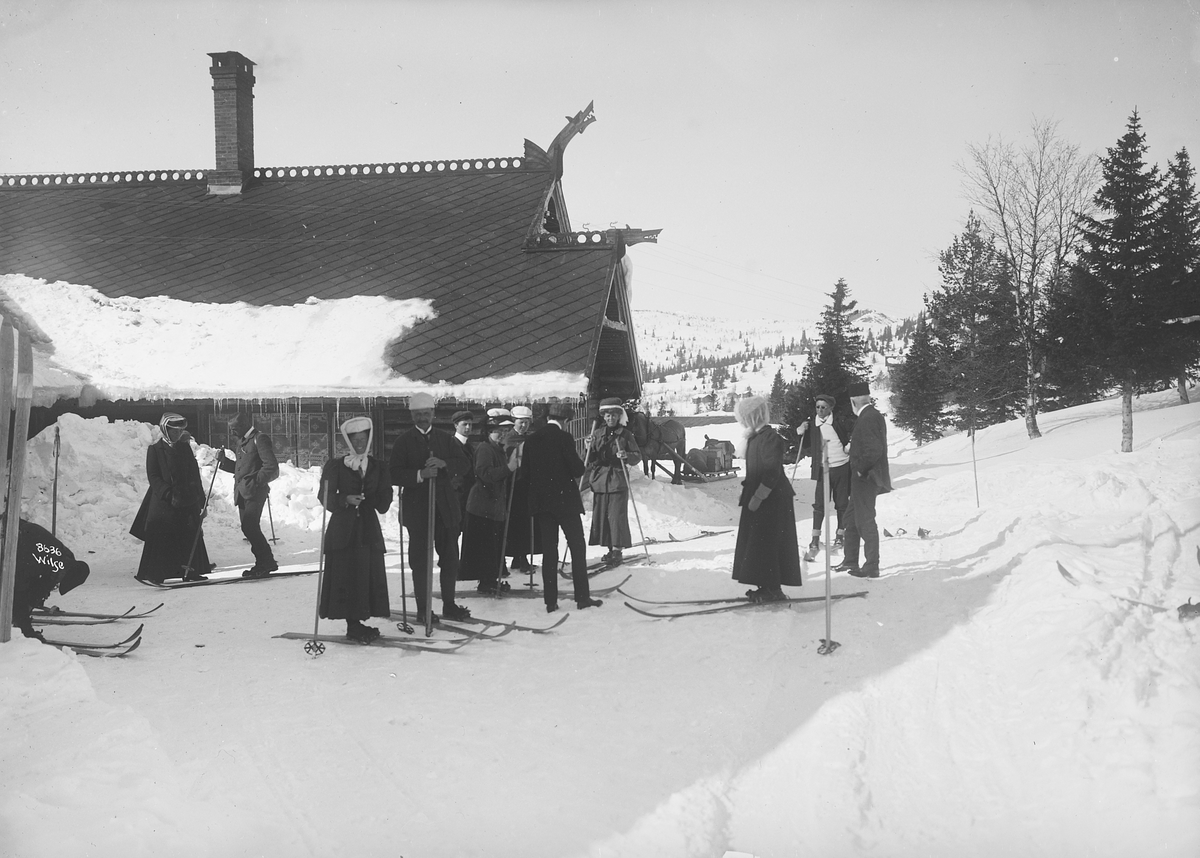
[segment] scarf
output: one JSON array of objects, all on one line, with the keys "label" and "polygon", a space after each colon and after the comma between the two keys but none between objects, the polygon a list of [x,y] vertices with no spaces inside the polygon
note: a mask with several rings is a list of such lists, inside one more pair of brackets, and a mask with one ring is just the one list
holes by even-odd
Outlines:
[{"label": "scarf", "polygon": [[[357,470],[365,477],[370,456],[368,452],[372,449],[373,439],[373,422],[369,417],[358,416],[346,420],[340,427],[341,433],[345,442],[351,453],[343,458],[344,465],[352,470]],[[363,431],[368,431],[367,453],[355,454],[349,435]]]}]

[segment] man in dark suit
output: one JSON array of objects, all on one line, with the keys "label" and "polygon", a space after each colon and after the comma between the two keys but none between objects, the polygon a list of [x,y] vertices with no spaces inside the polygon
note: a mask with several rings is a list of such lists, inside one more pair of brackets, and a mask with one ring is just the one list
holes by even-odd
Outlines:
[{"label": "man in dark suit", "polygon": [[472,467],[461,444],[449,434],[432,426],[435,402],[431,394],[419,393],[410,397],[409,406],[414,426],[400,435],[394,444],[389,464],[392,483],[402,490],[402,524],[409,534],[409,559],[413,577],[413,588],[418,607],[418,622],[425,623],[430,596],[427,585],[429,575],[428,532],[430,510],[428,481],[435,480],[434,547],[437,553],[444,618],[461,621],[470,617],[469,610],[455,603],[459,556],[458,535],[461,524],[461,508],[453,484],[455,478],[465,477]]},{"label": "man in dark suit", "polygon": [[261,578],[278,569],[271,547],[261,528],[261,514],[270,494],[269,483],[279,476],[279,467],[271,437],[255,428],[251,413],[239,412],[229,423],[229,427],[236,440],[236,464],[226,459],[224,447],[218,453],[218,467],[235,475],[235,504],[239,511],[241,530],[249,541],[255,561],[252,567],[243,573],[243,577]]},{"label": "man in dark suit", "polygon": [[[866,381],[850,385],[849,391],[852,407],[858,418],[849,443],[850,498],[847,510],[843,562],[835,568],[856,577],[875,578],[879,576],[879,535],[876,520],[876,495],[892,491],[887,453],[886,422],[872,404],[869,387]],[[865,560],[860,568],[859,563],[860,540],[864,545]]]},{"label": "man in dark suit", "polygon": [[574,596],[578,609],[602,606],[602,601],[591,597],[587,571],[586,544],[582,522],[583,508],[578,481],[586,469],[577,452],[574,439],[561,425],[571,415],[567,406],[555,403],[550,405],[547,424],[525,440],[521,468],[527,478],[529,511],[537,519],[542,557],[542,577],[547,612],[552,612],[558,609],[558,534],[561,527],[571,555]]},{"label": "man in dark suit", "polygon": [[[470,411],[459,411],[452,416],[451,422],[455,430],[453,437],[463,448],[469,462],[474,463],[476,444],[470,439],[474,428],[474,418]],[[452,480],[452,484],[459,499],[461,516],[461,527],[465,532],[466,522],[466,508],[470,490],[475,481],[474,471],[472,467],[464,477]]]}]

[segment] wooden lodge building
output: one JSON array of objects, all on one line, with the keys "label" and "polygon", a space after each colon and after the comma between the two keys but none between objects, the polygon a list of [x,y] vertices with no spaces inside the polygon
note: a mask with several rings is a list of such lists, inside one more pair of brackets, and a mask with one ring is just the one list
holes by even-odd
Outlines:
[{"label": "wooden lodge building", "polygon": [[[604,396],[640,397],[642,382],[631,316],[626,246],[656,239],[658,230],[573,230],[561,184],[566,146],[595,120],[591,105],[569,120],[546,150],[527,140],[521,155],[444,161],[266,167],[255,164],[253,126],[253,63],[235,51],[210,54],[216,129],[216,169],[0,176],[0,273],[89,286],[110,299],[164,297],[195,303],[288,306],[360,295],[431,300],[436,315],[390,341],[382,358],[393,373],[418,383],[455,385],[524,373],[563,373],[586,379],[586,388],[554,391],[577,405],[576,436]],[[31,436],[65,412],[156,423],[163,409],[185,414],[199,442],[229,444],[224,421],[241,406],[253,409],[281,452],[299,467],[319,464],[334,453],[338,418],[365,412],[376,419],[378,453],[386,453],[394,436],[409,425],[406,395],[273,397],[269,390],[249,403],[216,398],[171,398],[135,400],[109,398],[102,386],[87,385],[87,367],[66,367],[84,381],[82,392],[33,408]],[[519,404],[441,399],[435,419],[444,427],[456,409]]]}]

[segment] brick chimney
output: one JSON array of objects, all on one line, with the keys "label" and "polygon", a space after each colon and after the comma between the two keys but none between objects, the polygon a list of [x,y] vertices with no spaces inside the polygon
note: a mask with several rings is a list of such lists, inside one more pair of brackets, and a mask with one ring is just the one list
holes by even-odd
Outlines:
[{"label": "brick chimney", "polygon": [[213,194],[239,194],[251,176],[254,166],[253,135],[253,88],[255,81],[253,74],[254,63],[236,51],[207,54],[213,59],[210,71],[213,81],[215,119],[216,169],[208,173],[208,193]]}]

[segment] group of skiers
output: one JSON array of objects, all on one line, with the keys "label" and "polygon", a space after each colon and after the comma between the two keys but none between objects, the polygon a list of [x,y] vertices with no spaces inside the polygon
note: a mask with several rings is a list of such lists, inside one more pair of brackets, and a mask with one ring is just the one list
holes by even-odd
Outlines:
[{"label": "group of skiers", "polygon": [[[497,595],[507,589],[510,570],[532,572],[532,556],[540,552],[543,595],[547,612],[558,610],[559,531],[566,537],[576,607],[583,609],[603,604],[590,595],[586,545],[607,547],[603,563],[618,566],[632,541],[628,516],[630,496],[628,467],[641,461],[623,401],[611,397],[600,402],[598,424],[586,438],[584,459],[564,424],[572,417],[568,405],[550,403],[544,423],[534,430],[532,410],[525,406],[489,409],[480,441],[473,440],[474,415],[464,411],[453,415],[454,434],[433,426],[434,398],[421,392],[409,398],[413,426],[398,437],[385,464],[374,457],[375,429],[370,417],[352,417],[339,427],[348,454],[329,460],[322,469],[319,499],[329,517],[322,536],[324,571],[318,611],[321,618],[346,620],[348,638],[368,643],[380,634],[362,621],[391,614],[384,557],[385,544],[378,516],[389,512],[398,486],[398,515],[405,531],[418,622],[426,622],[432,559],[436,553],[443,617],[451,620],[471,617],[455,597],[458,580],[477,580],[479,593]],[[838,521],[836,547],[845,552],[837,569],[858,577],[879,577],[879,535],[875,520],[875,498],[890,489],[884,418],[872,407],[868,384],[860,382],[848,391],[857,418],[852,429],[834,413],[834,396],[817,395],[814,419],[800,425],[800,456],[812,456],[812,478],[817,481],[809,559],[818,551],[825,512],[825,474]],[[768,423],[769,404],[759,396],[739,400],[734,411],[747,436],[740,522],[733,564],[733,579],[757,586],[747,594],[752,602],[786,599],[780,587],[803,584],[803,568],[796,535],[793,488],[782,463],[788,444]],[[145,542],[137,577],[155,583],[174,576],[197,581],[212,568],[201,531],[213,485],[204,488],[183,416],[168,411],[160,421],[161,438],[147,449],[148,488],[130,532]],[[270,436],[256,429],[250,414],[240,413],[229,423],[236,441],[236,462],[218,450],[217,467],[235,473],[235,503],[255,560],[245,577],[264,577],[278,568],[259,520],[279,467]],[[62,594],[85,580],[89,568],[42,528],[22,520],[14,624],[31,635],[30,613],[56,586]],[[592,491],[593,509],[589,538],[584,542],[582,490]],[[860,542],[866,559],[859,565]]]},{"label": "group of skiers", "polygon": [[[754,603],[786,600],[782,586],[802,586],[804,562],[813,560],[821,547],[821,530],[826,514],[826,472],[837,521],[836,541],[827,550],[843,550],[842,561],[833,569],[860,578],[879,578],[879,533],[875,516],[876,496],[891,490],[885,420],[873,406],[868,382],[855,382],[846,390],[856,419],[851,422],[835,412],[836,397],[821,393],[814,398],[814,420],[804,420],[796,430],[801,439],[796,461],[811,456],[811,477],[816,481],[812,538],[803,562],[798,547],[793,500],[795,492],[784,470],[784,456],[789,443],[769,425],[769,403],[761,397],[748,397],[737,402],[734,413],[746,433],[746,472],[739,504],[742,508],[733,566],[734,580],[757,585],[745,595]],[[865,558],[860,566],[860,545]]]},{"label": "group of skiers", "polygon": [[437,557],[442,616],[451,621],[470,618],[470,611],[455,600],[458,580],[475,580],[480,593],[496,595],[506,589],[509,570],[531,570],[531,555],[540,552],[544,604],[548,613],[558,610],[559,532],[564,535],[570,555],[574,602],[579,609],[599,607],[603,601],[591,597],[582,521],[581,478],[586,477],[595,497],[589,544],[607,546],[606,563],[620,564],[623,549],[632,543],[626,512],[629,495],[627,465],[639,462],[638,446],[625,426],[627,415],[619,399],[606,399],[599,404],[603,422],[587,437],[586,463],[563,424],[572,416],[566,405],[550,404],[545,423],[534,431],[532,410],[524,406],[490,409],[481,441],[473,441],[474,414],[459,411],[452,418],[455,434],[433,427],[435,400],[427,394],[414,394],[408,403],[414,425],[396,439],[386,466],[371,456],[373,425],[367,417],[354,417],[341,426],[350,454],[327,462],[322,473],[322,500],[331,517],[325,536],[325,573],[319,613],[322,618],[347,620],[347,637],[369,644],[380,632],[362,621],[391,615],[384,560],[384,542],[377,516],[391,508],[393,484],[399,488],[399,518],[407,534],[407,557],[412,576],[418,623],[430,621],[432,558]]}]

